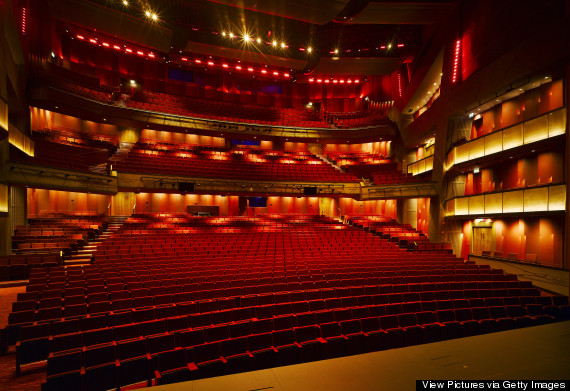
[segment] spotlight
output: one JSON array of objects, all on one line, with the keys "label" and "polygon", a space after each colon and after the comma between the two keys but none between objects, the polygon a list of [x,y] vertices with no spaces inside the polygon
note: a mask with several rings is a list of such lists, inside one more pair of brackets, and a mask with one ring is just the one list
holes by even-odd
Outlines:
[{"label": "spotlight", "polygon": [[234,38],[234,34],[230,32],[229,35],[230,38]]},{"label": "spotlight", "polygon": [[128,6],[128,1],[127,0],[123,0],[123,2],[122,2],[124,6]]},{"label": "spotlight", "polygon": [[261,38],[257,38],[257,40],[256,40],[258,44],[261,43]]},{"label": "spotlight", "polygon": [[312,51],[312,47],[308,47],[307,50],[308,53],[311,53]]},{"label": "spotlight", "polygon": [[334,54],[338,54],[339,52],[338,48],[337,50],[336,48],[334,51]]},{"label": "spotlight", "polygon": [[391,49],[392,45],[391,42],[389,45],[388,43],[387,49]]},{"label": "spotlight", "polygon": [[277,41],[273,40],[275,41],[272,41],[272,44],[274,47],[277,46]]},{"label": "spotlight", "polygon": [[227,35],[226,32],[222,32],[222,36],[225,37]]},{"label": "spotlight", "polygon": [[146,12],[145,10],[145,16],[148,18],[152,17],[151,16],[151,12],[147,10]]},{"label": "spotlight", "polygon": [[281,44],[281,48],[285,48],[286,46],[286,45],[283,41]]},{"label": "spotlight", "polygon": [[158,18],[158,17],[156,13],[152,13],[151,16],[152,20],[156,21]]},{"label": "spotlight", "polygon": [[243,36],[243,40],[246,42],[249,42],[250,40],[250,38],[248,34],[244,34]]}]

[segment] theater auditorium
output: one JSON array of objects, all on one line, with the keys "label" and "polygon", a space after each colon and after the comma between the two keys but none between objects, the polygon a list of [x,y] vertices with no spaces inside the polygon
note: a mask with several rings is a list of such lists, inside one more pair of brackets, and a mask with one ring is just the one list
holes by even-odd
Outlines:
[{"label": "theater auditorium", "polygon": [[570,97],[570,2],[562,0],[403,0],[0,0],[0,389],[22,391],[193,390],[415,390],[433,379],[471,387],[494,380],[503,387],[522,389],[525,379],[538,387],[569,378],[570,355],[569,261],[570,257],[568,104]]}]

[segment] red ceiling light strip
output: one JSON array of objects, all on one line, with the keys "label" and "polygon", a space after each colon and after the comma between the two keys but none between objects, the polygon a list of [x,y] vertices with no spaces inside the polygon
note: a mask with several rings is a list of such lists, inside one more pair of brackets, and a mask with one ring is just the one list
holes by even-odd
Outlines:
[{"label": "red ceiling light strip", "polygon": [[452,83],[456,83],[457,82],[459,73],[458,74],[459,68],[459,63],[461,55],[461,40],[457,40],[455,46],[455,47],[452,76]]},{"label": "red ceiling light strip", "polygon": [[[157,59],[157,55],[152,52],[145,53],[146,49],[141,47],[134,49],[130,48],[125,45],[121,46],[117,44],[104,41],[100,42],[99,37],[93,36],[90,37],[91,34],[86,34],[82,32],[77,34],[74,33],[76,38],[80,40],[87,41],[92,44],[101,46],[107,48],[114,48],[112,49],[123,51],[130,54],[136,54],[140,56],[147,56],[152,59]],[[101,38],[106,40],[109,38],[101,37]],[[112,37],[110,40],[113,41]]]}]

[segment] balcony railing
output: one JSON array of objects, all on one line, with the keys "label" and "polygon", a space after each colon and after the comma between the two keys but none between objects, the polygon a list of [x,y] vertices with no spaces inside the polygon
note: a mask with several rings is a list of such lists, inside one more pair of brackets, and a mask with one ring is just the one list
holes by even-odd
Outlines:
[{"label": "balcony railing", "polygon": [[407,170],[408,173],[412,173],[414,176],[433,170],[434,155],[431,155],[408,165]]},{"label": "balcony railing", "polygon": [[561,212],[565,211],[566,205],[566,185],[548,185],[536,187],[474,195],[451,199],[446,202],[446,216],[483,216],[516,213],[551,212]]},{"label": "balcony railing", "polygon": [[497,153],[557,136],[565,133],[566,125],[566,108],[560,108],[533,119],[519,123],[509,127],[488,134],[456,147],[451,150],[447,155],[446,170],[448,170],[454,165]]}]

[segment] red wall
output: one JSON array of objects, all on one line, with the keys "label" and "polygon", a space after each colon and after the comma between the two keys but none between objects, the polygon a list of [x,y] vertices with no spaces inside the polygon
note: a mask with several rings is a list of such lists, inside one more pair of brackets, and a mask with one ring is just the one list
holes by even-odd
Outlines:
[{"label": "red wall", "polygon": [[109,196],[106,195],[63,191],[27,188],[27,212],[28,216],[34,216],[41,212],[49,211],[68,212],[93,212],[99,214],[106,214],[109,201]]},{"label": "red wall", "polygon": [[[493,221],[495,251],[502,253],[506,257],[512,253],[517,254],[517,259],[524,260],[527,254],[535,254],[538,263],[550,266],[562,267],[563,256],[564,220],[564,216],[552,216],[550,217],[540,217],[512,218],[498,219]],[[462,257],[466,257],[467,252],[471,245],[472,225],[472,221],[465,221],[463,225]]]}]

